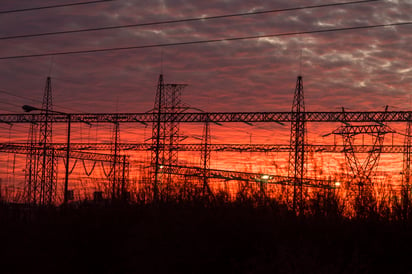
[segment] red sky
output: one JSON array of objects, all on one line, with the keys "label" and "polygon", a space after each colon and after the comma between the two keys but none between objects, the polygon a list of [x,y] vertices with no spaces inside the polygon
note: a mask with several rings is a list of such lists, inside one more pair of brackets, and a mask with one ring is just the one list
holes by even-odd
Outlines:
[{"label": "red sky", "polygon": [[[188,83],[182,95],[185,103],[205,111],[290,111],[297,74],[303,75],[307,111],[335,111],[343,107],[353,111],[380,110],[389,104],[389,110],[410,110],[412,83],[412,25],[359,30],[192,45],[61,56],[0,60],[0,113],[21,113],[21,104],[40,105],[46,77],[50,75],[53,80],[54,109],[69,112],[145,112],[153,107],[158,75],[162,70],[167,83]],[[113,30],[9,40],[0,40],[0,57],[31,54],[134,46],[281,33],[318,30],[412,21],[412,2],[408,0],[388,0],[361,4],[283,12],[260,15]],[[6,14],[0,14],[0,37],[8,36],[169,20],[334,3],[339,1],[314,1],[292,0],[267,1],[259,0],[192,1],[174,0],[117,0],[104,3]],[[273,125],[264,125],[265,131],[258,128],[235,129],[228,127],[219,130],[248,142],[251,134],[263,142],[287,143],[289,128]],[[0,1],[0,11],[42,6],[53,5],[56,1],[20,1]],[[27,132],[14,127],[13,139],[26,138]],[[273,137],[274,129],[283,132],[282,142]],[[319,143],[320,127],[310,139]],[[3,140],[10,133],[6,124],[2,129]],[[233,139],[216,136],[226,143],[230,143]],[[66,0],[58,4],[73,2]]]}]

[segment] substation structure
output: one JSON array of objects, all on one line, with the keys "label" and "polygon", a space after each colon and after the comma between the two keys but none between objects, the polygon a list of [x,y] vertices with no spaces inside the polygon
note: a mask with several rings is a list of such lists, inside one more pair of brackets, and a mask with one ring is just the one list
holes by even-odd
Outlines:
[{"label": "substation structure", "polygon": [[[266,186],[272,185],[279,186],[291,202],[291,207],[298,213],[303,213],[308,195],[315,188],[331,190],[341,187],[341,182],[307,177],[307,153],[324,152],[343,154],[352,176],[349,189],[353,196],[361,201],[368,201],[373,191],[373,174],[378,164],[381,153],[403,153],[403,165],[401,189],[402,202],[409,206],[410,187],[411,145],[411,131],[412,111],[390,111],[386,108],[382,111],[353,111],[309,112],[305,110],[303,80],[301,76],[297,77],[291,112],[209,112],[195,111],[181,101],[181,93],[185,85],[164,83],[163,75],[159,75],[154,107],[151,112],[141,113],[64,113],[53,111],[51,99],[51,79],[47,78],[42,108],[40,113],[8,114],[0,114],[0,123],[13,124],[30,124],[28,143],[0,143],[0,152],[26,154],[26,176],[24,194],[25,202],[35,204],[48,205],[60,202],[66,203],[73,199],[69,176],[70,172],[69,163],[70,159],[110,162],[112,166],[107,175],[109,182],[108,186],[95,196],[114,200],[130,198],[131,183],[128,177],[128,171],[130,167],[129,156],[133,151],[150,151],[150,200],[160,199],[169,186],[174,184],[175,175],[200,178],[202,195],[213,195],[209,180],[238,181],[246,187],[250,184],[258,184],[263,197],[267,197]],[[290,142],[286,144],[217,144],[211,142],[210,125],[222,123],[267,123],[290,124]],[[289,154],[288,175],[250,173],[210,168],[210,155],[211,151],[258,152],[285,152]],[[99,124],[113,124],[112,139],[111,143],[70,143],[70,126],[74,123]],[[341,137],[342,144],[310,144],[307,140],[307,123],[338,123],[342,125],[330,133]],[[120,123],[151,125],[152,131],[150,143],[120,143]],[[184,123],[199,123],[203,125],[203,134],[201,144],[182,144],[178,126]],[[65,158],[65,183],[63,199],[56,197],[56,159]],[[396,132],[389,126],[392,123],[405,123],[404,144],[384,144],[385,135]],[[189,166],[181,164],[178,156],[181,151],[200,151],[200,166]],[[67,124],[67,143],[53,143],[53,124]],[[365,135],[371,136],[371,143],[359,145],[354,142],[355,138]],[[110,154],[97,153],[97,151],[110,151]],[[362,162],[358,154],[364,154]]]}]

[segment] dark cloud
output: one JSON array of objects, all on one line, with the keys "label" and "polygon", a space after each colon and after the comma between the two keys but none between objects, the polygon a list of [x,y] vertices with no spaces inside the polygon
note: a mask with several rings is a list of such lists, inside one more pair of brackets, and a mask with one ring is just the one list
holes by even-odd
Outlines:
[{"label": "dark cloud", "polygon": [[[78,55],[9,60],[0,60],[0,69],[2,77],[0,88],[12,90],[22,96],[41,98],[44,81],[53,62],[51,73],[55,87],[54,94],[56,104],[82,111],[115,111],[113,103],[117,100],[123,111],[145,111],[152,108],[157,78],[162,66],[166,81],[190,84],[182,94],[189,105],[201,107],[211,111],[286,111],[290,109],[296,76],[303,73],[308,108],[327,110],[346,104],[359,109],[374,107],[390,100],[389,104],[399,104],[398,96],[405,96],[411,87],[410,66],[412,57],[409,48],[412,37],[409,26],[308,35],[194,45]],[[301,31],[326,28],[388,23],[411,19],[412,4],[406,1],[389,1],[252,16],[107,31],[0,41],[2,56],[152,44]],[[308,5],[308,1],[189,1],[147,1],[115,1],[94,5],[1,15],[0,32],[2,36],[9,35],[147,22],[300,6]],[[4,10],[35,5],[27,0],[0,4],[0,10]],[[53,1],[37,1],[36,6],[48,5]],[[309,4],[323,4],[327,1],[314,1]]]}]

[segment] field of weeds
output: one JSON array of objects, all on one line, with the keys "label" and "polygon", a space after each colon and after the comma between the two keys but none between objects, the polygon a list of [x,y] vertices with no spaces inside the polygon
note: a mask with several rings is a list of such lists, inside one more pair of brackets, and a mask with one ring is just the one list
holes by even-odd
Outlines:
[{"label": "field of weeds", "polygon": [[412,221],[392,221],[376,218],[356,218],[350,219],[339,216],[308,215],[299,217],[284,208],[271,205],[259,206],[230,202],[222,202],[210,204],[192,203],[159,202],[155,204],[97,205],[86,203],[66,208],[28,208],[22,205],[2,204],[0,226],[2,249],[1,263],[2,273],[378,273],[404,273],[412,271],[412,264],[407,253],[412,243]]}]

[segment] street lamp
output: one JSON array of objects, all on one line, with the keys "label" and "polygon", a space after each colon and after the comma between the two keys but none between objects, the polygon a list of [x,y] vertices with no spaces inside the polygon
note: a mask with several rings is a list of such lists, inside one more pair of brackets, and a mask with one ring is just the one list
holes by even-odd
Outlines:
[{"label": "street lamp", "polygon": [[71,115],[63,112],[51,110],[48,110],[31,106],[29,105],[23,105],[22,108],[25,112],[38,111],[45,111],[58,114],[66,115],[68,119],[67,136],[66,153],[65,174],[64,195],[64,205],[66,205],[68,201],[68,187],[69,171],[69,167],[70,147],[70,142],[71,122]]},{"label": "street lamp", "polygon": [[269,175],[263,174],[265,175],[261,175],[261,179],[263,180],[267,180],[271,179],[271,176]]}]

